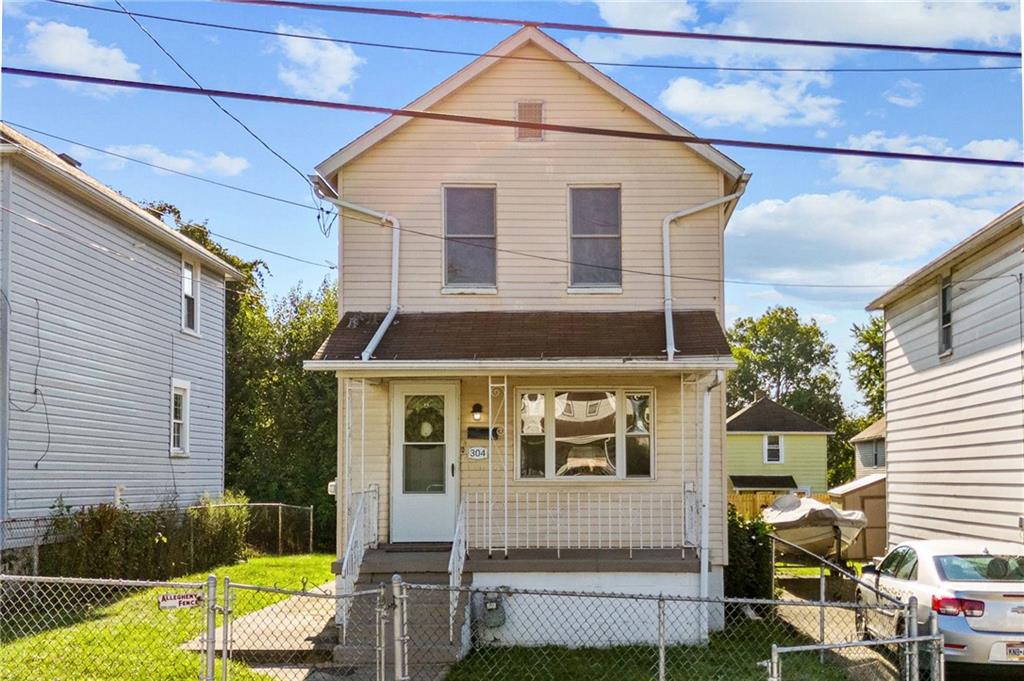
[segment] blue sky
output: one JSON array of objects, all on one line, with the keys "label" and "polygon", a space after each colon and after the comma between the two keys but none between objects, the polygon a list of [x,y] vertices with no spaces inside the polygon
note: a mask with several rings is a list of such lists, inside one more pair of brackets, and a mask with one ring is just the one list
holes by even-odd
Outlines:
[{"label": "blue sky", "polygon": [[[727,234],[727,276],[734,279],[792,283],[842,283],[883,287],[930,259],[1024,196],[1020,171],[852,159],[723,148],[754,175]],[[710,136],[1021,159],[1022,95],[1020,71],[798,74],[615,68],[605,72],[697,133]],[[414,9],[629,26],[858,41],[1020,49],[1020,3],[788,3],[578,2],[405,2]],[[117,92],[4,77],[1,115],[7,120],[214,179],[308,203],[308,186],[203,98],[140,92]],[[278,39],[141,19],[204,86],[393,106],[402,106],[468,62],[470,58]],[[4,1],[3,64],[181,84],[187,80],[128,18],[88,9]],[[213,231],[313,260],[334,262],[335,242],[319,232],[313,211],[267,201],[131,164],[38,135],[39,140],[82,161],[86,170],[134,199],[171,201],[191,219],[207,219]],[[588,59],[634,63],[808,67],[909,67],[1013,64],[1004,60],[698,42],[551,31],[552,35]],[[153,14],[370,41],[485,51],[515,29],[506,27],[194,2],[136,2],[128,8]],[[305,171],[381,119],[371,115],[232,101],[224,103],[295,165]],[[864,306],[878,290],[729,285],[727,289],[727,317],[758,314],[771,304],[790,304],[820,321],[840,350],[844,370],[851,323],[865,320]],[[243,256],[262,256],[270,265],[269,291],[277,296],[299,283],[312,287],[334,272],[227,244]],[[854,407],[856,392],[846,379],[843,397]]]}]

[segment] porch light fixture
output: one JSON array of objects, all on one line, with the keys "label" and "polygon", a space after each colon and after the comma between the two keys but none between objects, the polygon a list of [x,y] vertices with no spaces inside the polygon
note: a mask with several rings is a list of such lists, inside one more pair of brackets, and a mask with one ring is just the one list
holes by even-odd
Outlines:
[{"label": "porch light fixture", "polygon": [[473,404],[471,409],[472,417],[474,421],[481,421],[482,417],[483,406],[479,403]]}]

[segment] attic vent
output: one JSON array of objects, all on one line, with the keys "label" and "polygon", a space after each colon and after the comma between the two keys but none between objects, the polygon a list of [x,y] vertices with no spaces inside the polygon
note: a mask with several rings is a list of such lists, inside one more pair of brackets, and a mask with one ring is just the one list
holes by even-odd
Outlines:
[{"label": "attic vent", "polygon": [[80,168],[82,164],[77,160],[71,156],[65,153],[61,153],[57,156],[66,163],[76,168]]},{"label": "attic vent", "polygon": [[[522,122],[537,123],[543,123],[543,103],[539,101],[521,101],[517,103],[517,120]],[[543,139],[543,131],[538,129],[516,128],[516,140],[539,140]]]}]

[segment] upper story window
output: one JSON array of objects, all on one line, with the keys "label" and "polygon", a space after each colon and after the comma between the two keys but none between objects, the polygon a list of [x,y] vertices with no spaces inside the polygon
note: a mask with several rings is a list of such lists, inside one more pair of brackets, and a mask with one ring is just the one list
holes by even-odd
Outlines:
[{"label": "upper story window", "polygon": [[172,455],[184,456],[189,453],[190,419],[190,383],[186,381],[173,380],[171,396],[171,423],[170,450]]},{"label": "upper story window", "polygon": [[784,447],[782,435],[764,435],[764,464],[779,464],[784,463]]},{"label": "upper story window", "polygon": [[444,192],[445,266],[445,286],[459,288],[496,287],[496,189],[492,187],[470,186],[445,186]]},{"label": "upper story window", "polygon": [[944,277],[941,283],[939,300],[940,306],[939,353],[944,354],[952,351],[953,347],[952,321],[953,291],[951,277]]},{"label": "upper story window", "polygon": [[519,408],[519,478],[651,478],[653,471],[653,393],[648,390],[606,389],[523,390],[518,394]]},{"label": "upper story window", "polygon": [[[516,120],[521,122],[536,123],[543,123],[543,102],[537,101],[520,101],[516,103]],[[516,140],[522,141],[527,140],[533,140],[538,141],[543,139],[543,130],[526,128],[516,128]]]},{"label": "upper story window", "polygon": [[198,265],[188,261],[182,260],[181,289],[181,321],[183,330],[197,334],[199,330],[199,317],[200,269]]},{"label": "upper story window", "polygon": [[619,187],[570,187],[570,286],[584,288],[616,288],[621,286],[621,199]]}]

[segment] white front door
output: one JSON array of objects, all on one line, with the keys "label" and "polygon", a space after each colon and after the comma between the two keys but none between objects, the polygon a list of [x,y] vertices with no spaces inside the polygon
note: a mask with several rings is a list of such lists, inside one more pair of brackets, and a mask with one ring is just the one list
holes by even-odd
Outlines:
[{"label": "white front door", "polygon": [[459,387],[457,383],[396,383],[392,384],[391,542],[408,542],[449,541],[453,539],[459,492]]}]

